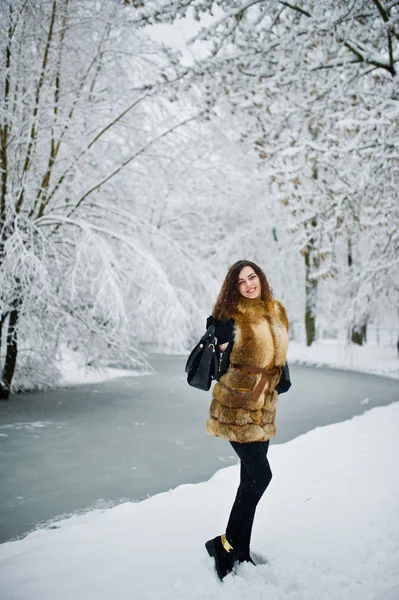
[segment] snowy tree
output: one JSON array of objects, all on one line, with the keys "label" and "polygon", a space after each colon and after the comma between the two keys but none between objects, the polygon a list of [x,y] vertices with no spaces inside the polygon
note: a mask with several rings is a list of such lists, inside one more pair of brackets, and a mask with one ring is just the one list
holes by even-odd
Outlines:
[{"label": "snowy tree", "polygon": [[[351,338],[359,343],[363,340],[368,319],[386,294],[390,295],[391,306],[398,304],[397,292],[394,283],[398,273],[398,247],[396,234],[398,219],[397,195],[398,173],[396,130],[398,125],[397,65],[399,60],[399,41],[398,2],[365,1],[341,2],[303,0],[294,2],[203,0],[138,2],[126,0],[135,10],[136,17],[148,24],[191,18],[200,19],[205,14],[214,14],[213,23],[200,31],[196,39],[208,41],[211,45],[206,58],[189,67],[183,65],[181,72],[188,82],[200,80],[206,90],[209,107],[225,102],[227,97],[233,111],[243,114],[241,129],[246,143],[250,143],[264,162],[265,173],[272,181],[275,197],[286,207],[288,226],[305,261],[306,310],[305,317],[308,345],[314,339],[316,328],[317,287],[321,278],[337,276],[337,270],[346,268],[338,263],[336,251],[341,237],[345,237],[356,264],[351,264],[350,294],[346,298],[347,329]],[[363,253],[365,235],[370,235],[367,252]]]},{"label": "snowy tree", "polygon": [[[164,316],[165,304],[171,307],[168,318],[163,320],[162,336],[170,345],[182,343],[190,329],[187,306],[195,304],[192,297],[183,299],[158,256],[187,265],[196,262],[184,255],[178,244],[138,217],[132,193],[143,193],[133,187],[128,197],[123,196],[122,174],[134,165],[138,172],[145,170],[145,156],[180,127],[187,125],[198,113],[197,109],[166,114],[156,101],[163,69],[174,58],[136,29],[122,3],[68,0],[36,2],[21,0],[9,0],[0,5],[2,71],[0,92],[2,99],[0,130],[1,187],[0,206],[0,347],[2,362],[0,396],[8,397],[15,368],[20,369],[19,380],[41,385],[54,383],[58,376],[57,359],[63,343],[81,351],[87,363],[100,365],[106,362],[144,366],[146,361],[137,344],[143,314],[152,311]],[[131,316],[135,298],[140,290],[152,298]],[[156,235],[161,250],[156,253],[148,238]]]},{"label": "snowy tree", "polygon": [[[308,344],[328,321],[323,304],[328,294],[340,297],[340,323],[350,338],[362,343],[370,320],[396,315],[398,292],[398,106],[397,83],[398,41],[398,2],[304,2],[176,0],[82,0],[8,0],[0,4],[1,61],[0,158],[0,352],[2,363],[0,396],[8,396],[15,367],[19,382],[54,383],[57,378],[57,358],[64,345],[77,349],[89,364],[145,365],[139,344],[145,341],[173,350],[195,338],[228,264],[241,256],[258,257],[297,319],[301,310],[305,315]],[[179,63],[174,53],[148,37],[152,24],[197,18],[213,12],[212,23],[196,37],[205,42],[203,58],[189,65]]]}]

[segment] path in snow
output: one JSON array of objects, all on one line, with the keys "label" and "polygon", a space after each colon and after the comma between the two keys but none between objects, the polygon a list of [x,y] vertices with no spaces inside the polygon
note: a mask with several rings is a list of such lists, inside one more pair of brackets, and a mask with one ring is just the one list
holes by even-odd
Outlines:
[{"label": "path in snow", "polygon": [[[52,391],[13,396],[11,401],[0,403],[0,542],[23,534],[39,523],[63,514],[68,514],[96,506],[112,505],[126,499],[139,500],[183,483],[195,483],[208,479],[217,469],[236,463],[236,458],[228,442],[208,436],[203,428],[211,395],[190,388],[185,382],[183,357],[155,355],[150,358],[157,372],[150,376],[124,378],[102,383]],[[399,381],[353,372],[292,366],[293,389],[280,398],[277,424],[278,434],[273,443],[285,442],[318,426],[341,421],[379,405],[384,405],[399,399]]]}]

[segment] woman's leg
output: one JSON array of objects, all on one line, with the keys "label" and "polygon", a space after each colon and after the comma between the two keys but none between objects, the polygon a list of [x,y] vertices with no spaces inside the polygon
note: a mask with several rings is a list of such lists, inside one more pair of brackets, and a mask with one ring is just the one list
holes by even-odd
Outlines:
[{"label": "woman's leg", "polygon": [[237,493],[230,515],[226,531],[226,538],[233,548],[235,552],[245,557],[249,556],[249,551],[252,528],[256,507],[259,501],[270,482],[272,478],[272,474],[267,457],[269,442],[256,442],[242,443],[230,442],[233,448],[241,460],[241,469],[240,484],[238,488]]}]

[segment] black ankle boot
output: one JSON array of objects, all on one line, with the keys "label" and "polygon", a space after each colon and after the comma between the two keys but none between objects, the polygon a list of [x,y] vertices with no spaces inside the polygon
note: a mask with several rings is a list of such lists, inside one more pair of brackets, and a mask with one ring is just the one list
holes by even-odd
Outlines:
[{"label": "black ankle boot", "polygon": [[[238,559],[234,551],[234,550],[223,535],[215,537],[215,538],[206,542],[205,546],[209,556],[213,557],[215,561],[215,568],[220,579],[223,580],[225,576],[234,570],[234,564]],[[222,537],[224,542],[224,545],[222,542]]]},{"label": "black ankle boot", "polygon": [[251,557],[248,551],[245,553],[238,553],[237,556],[237,560],[239,563],[248,562],[255,566],[256,566],[256,564]]}]

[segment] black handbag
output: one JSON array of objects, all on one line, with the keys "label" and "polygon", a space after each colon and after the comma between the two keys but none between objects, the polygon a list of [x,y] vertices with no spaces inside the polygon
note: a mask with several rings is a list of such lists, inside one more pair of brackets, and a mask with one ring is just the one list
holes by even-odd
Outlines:
[{"label": "black handbag", "polygon": [[290,388],[292,384],[291,383],[289,370],[288,365],[286,362],[285,364],[282,368],[282,372],[279,383],[277,384],[276,389],[277,393],[280,394],[287,392]]},{"label": "black handbag", "polygon": [[201,390],[208,391],[213,380],[219,378],[218,375],[220,356],[220,352],[217,346],[217,339],[215,335],[215,324],[211,324],[204,335],[199,342],[194,348],[190,354],[186,363],[185,370],[187,374],[187,382],[191,386]]},{"label": "black handbag", "polygon": [[219,351],[218,361],[219,361],[218,371],[215,377],[217,381],[226,373],[230,364],[230,357],[233,347],[233,341],[229,341],[227,348],[223,352]]}]

